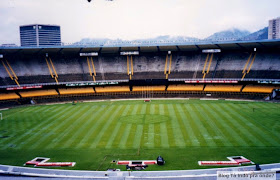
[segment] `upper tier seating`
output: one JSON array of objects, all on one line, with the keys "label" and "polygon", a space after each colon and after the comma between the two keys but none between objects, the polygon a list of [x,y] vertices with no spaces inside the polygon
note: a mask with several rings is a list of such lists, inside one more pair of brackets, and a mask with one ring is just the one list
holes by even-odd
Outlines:
[{"label": "upper tier seating", "polygon": [[31,97],[44,96],[48,96],[57,95],[59,94],[55,91],[57,90],[51,89],[53,90],[43,90],[27,91],[19,92],[22,97]]},{"label": "upper tier seating", "polygon": [[204,85],[200,84],[196,85],[182,84],[184,85],[169,85],[167,91],[203,91],[203,89]]},{"label": "upper tier seating", "polygon": [[280,86],[268,86],[252,85],[247,85],[247,87],[246,85],[242,91],[242,92],[246,92],[261,93],[270,93],[274,90],[272,89],[276,89],[280,88]]},{"label": "upper tier seating", "polygon": [[92,87],[87,87],[85,88],[60,88],[59,91],[61,95],[74,94],[81,94],[94,93],[94,91]]},{"label": "upper tier seating", "polygon": [[206,85],[206,88],[205,86],[204,91],[209,92],[240,92],[242,87],[242,85]]},{"label": "upper tier seating", "polygon": [[6,100],[15,99],[19,99],[20,98],[17,94],[13,92],[14,93],[4,93],[0,94],[0,100]]},{"label": "upper tier seating", "polygon": [[115,92],[128,92],[130,91],[129,86],[109,86],[107,87],[95,87],[95,88],[96,93],[100,93]]}]

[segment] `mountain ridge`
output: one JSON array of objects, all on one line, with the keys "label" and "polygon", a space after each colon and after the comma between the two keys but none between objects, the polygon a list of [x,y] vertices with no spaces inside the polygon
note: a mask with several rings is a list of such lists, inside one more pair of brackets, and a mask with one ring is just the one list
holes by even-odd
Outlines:
[{"label": "mountain ridge", "polygon": [[242,30],[235,28],[230,29],[217,32],[203,39],[195,38],[197,37],[181,36],[177,36],[163,35],[152,38],[148,38],[131,40],[114,39],[106,38],[84,38],[73,44],[99,44],[101,45],[113,43],[125,43],[123,44],[135,43],[142,44],[152,42],[180,42],[187,41],[191,42],[200,41],[217,41],[238,40],[257,40],[268,39],[268,27],[264,27],[264,28],[252,33],[246,30]]}]

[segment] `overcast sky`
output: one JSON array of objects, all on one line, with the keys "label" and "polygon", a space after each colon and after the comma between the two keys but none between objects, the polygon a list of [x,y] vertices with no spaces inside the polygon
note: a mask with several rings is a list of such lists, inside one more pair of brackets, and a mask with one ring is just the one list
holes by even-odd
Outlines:
[{"label": "overcast sky", "polygon": [[112,1],[100,0],[94,0],[90,3],[85,0],[0,0],[0,44],[7,43],[13,43],[20,45],[19,26],[22,25],[38,23],[45,24],[55,24],[61,26],[62,42],[71,43],[79,41],[83,38],[105,38],[130,40],[135,39],[150,38],[162,35],[181,36],[188,36],[200,38],[204,38],[218,31],[236,28],[253,32],[268,26],[268,20],[280,16],[280,0],[116,0]]}]

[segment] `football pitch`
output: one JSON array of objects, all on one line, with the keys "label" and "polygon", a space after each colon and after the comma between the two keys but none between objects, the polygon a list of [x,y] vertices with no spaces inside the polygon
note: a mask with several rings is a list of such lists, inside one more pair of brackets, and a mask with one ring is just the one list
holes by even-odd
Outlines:
[{"label": "football pitch", "polygon": [[231,101],[219,100],[215,101],[203,100],[153,100],[147,103],[140,100],[121,101],[84,102],[71,105],[73,103],[49,105],[39,105],[14,108],[7,110],[1,110],[4,119],[0,121],[0,164],[21,166],[27,161],[37,157],[48,157],[53,162],[77,162],[76,166],[67,169],[94,170],[106,170],[110,168],[117,168],[125,170],[125,166],[118,166],[110,162],[113,160],[155,160],[159,154],[166,160],[165,166],[150,165],[146,170],[176,170],[202,168],[210,167],[200,167],[197,162],[201,160],[227,160],[226,157],[241,155],[259,164],[280,162],[280,104],[261,102]]}]

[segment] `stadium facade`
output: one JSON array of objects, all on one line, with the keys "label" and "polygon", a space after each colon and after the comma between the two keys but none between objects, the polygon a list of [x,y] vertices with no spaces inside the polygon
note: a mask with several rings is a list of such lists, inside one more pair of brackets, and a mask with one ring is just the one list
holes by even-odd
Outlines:
[{"label": "stadium facade", "polygon": [[33,24],[31,25],[26,25],[20,26],[20,34],[21,46],[44,46],[61,45],[61,35],[60,26],[54,25],[53,25]]}]

